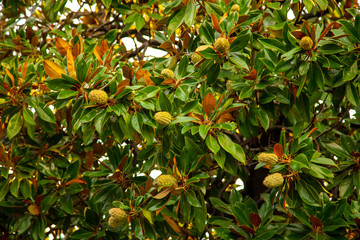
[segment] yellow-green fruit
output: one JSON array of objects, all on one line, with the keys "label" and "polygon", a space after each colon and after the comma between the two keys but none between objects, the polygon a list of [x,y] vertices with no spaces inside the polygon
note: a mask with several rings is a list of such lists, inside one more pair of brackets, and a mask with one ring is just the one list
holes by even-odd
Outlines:
[{"label": "yellow-green fruit", "polygon": [[171,186],[175,184],[177,184],[177,180],[174,176],[170,175],[161,175],[157,177],[155,181],[155,184],[160,187],[165,186]]},{"label": "yellow-green fruit", "polygon": [[236,91],[232,88],[231,84],[232,86],[232,82],[233,81],[230,80],[226,81],[226,88],[229,94],[231,94],[235,92]]},{"label": "yellow-green fruit", "polygon": [[102,90],[92,90],[89,94],[89,100],[96,103],[101,104],[105,104],[107,102],[108,98],[108,96],[106,92]]},{"label": "yellow-green fruit", "polygon": [[302,49],[307,51],[312,49],[313,46],[313,42],[311,38],[307,36],[303,37],[300,41],[300,46]]},{"label": "yellow-green fruit", "polygon": [[155,121],[160,124],[165,125],[169,125],[171,123],[172,119],[172,118],[171,114],[165,111],[161,112],[157,112],[154,116]]},{"label": "yellow-green fruit", "polygon": [[193,64],[195,64],[201,61],[203,57],[199,54],[199,52],[204,50],[208,48],[209,47],[211,47],[211,45],[201,45],[203,46],[199,46],[191,56],[191,60]]},{"label": "yellow-green fruit", "polygon": [[[117,227],[115,225],[119,226],[125,223],[127,219],[127,215],[125,211],[123,209],[119,208],[111,208],[109,211],[109,213],[111,217],[109,219],[109,225],[113,227]],[[111,221],[111,225],[110,223]]]},{"label": "yellow-green fruit", "polygon": [[230,13],[237,12],[241,11],[240,10],[240,6],[238,4],[235,4],[231,7],[230,12]]},{"label": "yellow-green fruit", "polygon": [[281,173],[274,173],[269,175],[264,179],[263,183],[266,187],[271,188],[277,187],[282,185],[284,181],[284,178],[283,178]]},{"label": "yellow-green fruit", "polygon": [[174,77],[174,73],[171,69],[165,68],[167,69],[163,69],[161,72],[161,74],[164,78],[168,79],[169,78],[174,79],[175,75]]},{"label": "yellow-green fruit", "polygon": [[39,215],[40,213],[41,212],[39,207],[35,205],[30,205],[29,207],[28,205],[28,210],[31,215]]},{"label": "yellow-green fruit", "polygon": [[219,38],[215,41],[214,46],[216,50],[222,54],[229,51],[230,47],[230,45],[229,41],[225,38],[221,38],[223,37]]},{"label": "yellow-green fruit", "polygon": [[118,227],[124,224],[126,222],[122,222],[112,216],[111,215],[108,221],[109,226],[112,227]]},{"label": "yellow-green fruit", "polygon": [[277,155],[276,155],[272,153],[260,153],[258,156],[258,160],[263,163],[272,165],[273,164],[277,163],[278,162],[278,158]]}]

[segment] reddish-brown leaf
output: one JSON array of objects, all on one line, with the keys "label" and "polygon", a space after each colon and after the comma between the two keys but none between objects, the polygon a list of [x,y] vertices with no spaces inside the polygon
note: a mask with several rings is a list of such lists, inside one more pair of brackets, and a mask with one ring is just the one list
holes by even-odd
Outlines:
[{"label": "reddish-brown leaf", "polygon": [[305,36],[307,35],[303,32],[301,31],[292,31],[291,33],[295,38],[300,39],[304,37]]},{"label": "reddish-brown leaf", "polygon": [[130,80],[128,79],[126,79],[122,81],[118,84],[116,94],[115,92],[115,96],[121,93],[126,87],[127,86],[129,86],[130,82]]},{"label": "reddish-brown leaf", "polygon": [[8,76],[11,80],[12,81],[12,85],[15,86],[15,81],[14,77],[6,67],[5,70],[5,71]]},{"label": "reddish-brown leaf", "polygon": [[49,60],[45,60],[43,61],[44,69],[45,71],[48,76],[53,79],[57,78],[61,78],[61,74],[62,74],[66,75],[65,71],[57,64]]},{"label": "reddish-brown leaf", "polygon": [[101,49],[97,46],[96,46],[93,52],[97,59],[98,59],[99,63],[99,65],[103,65],[103,61],[99,52],[100,50]]},{"label": "reddish-brown leaf", "polygon": [[163,214],[162,214],[166,221],[172,228],[176,233],[180,233],[181,231],[177,224],[169,217],[167,215]]},{"label": "reddish-brown leaf", "polygon": [[209,116],[212,112],[215,106],[215,98],[212,93],[209,92],[204,98],[203,103],[202,102],[203,109],[206,115]]},{"label": "reddish-brown leaf", "polygon": [[320,219],[317,217],[313,215],[312,215],[310,219],[310,220],[313,226],[314,225],[316,227],[322,227],[323,225]]},{"label": "reddish-brown leaf", "polygon": [[212,25],[216,31],[220,33],[222,32],[220,26],[218,18],[213,14],[211,14],[211,19]]},{"label": "reddish-brown leaf", "polygon": [[75,59],[80,53],[80,46],[78,42],[77,44],[75,44],[72,50],[72,52]]},{"label": "reddish-brown leaf", "polygon": [[322,33],[318,40],[316,41],[318,42],[326,35],[335,23],[336,22],[333,22],[329,24]]},{"label": "reddish-brown leaf", "polygon": [[162,199],[166,197],[171,191],[172,190],[168,188],[166,189],[165,189],[156,195],[152,197],[154,198],[157,199]]},{"label": "reddish-brown leaf", "polygon": [[314,127],[310,132],[308,136],[310,137],[318,128],[316,127]]},{"label": "reddish-brown leaf", "polygon": [[260,216],[256,213],[250,213],[250,221],[256,228],[261,224],[261,220]]},{"label": "reddish-brown leaf", "polygon": [[124,167],[127,161],[128,157],[128,155],[125,155],[122,159],[118,167],[118,168],[121,172]]},{"label": "reddish-brown leaf", "polygon": [[277,154],[277,157],[281,158],[283,154],[283,148],[281,144],[277,143],[276,143],[273,148],[273,150],[275,154],[276,156]]},{"label": "reddish-brown leaf", "polygon": [[28,63],[28,59],[27,59],[23,66],[22,71],[22,77],[25,81],[26,76]]},{"label": "reddish-brown leaf", "polygon": [[171,42],[169,41],[165,41],[167,42],[164,42],[158,47],[161,48],[167,51],[172,52],[173,48],[173,46]]},{"label": "reddish-brown leaf", "polygon": [[94,153],[93,151],[89,151],[85,153],[85,164],[87,169],[91,169],[92,166],[94,162]]},{"label": "reddish-brown leaf", "polygon": [[58,38],[55,38],[55,43],[56,47],[59,52],[63,57],[66,56],[67,52],[70,47],[68,43],[69,42],[67,42],[61,38],[60,37],[56,37]]},{"label": "reddish-brown leaf", "polygon": [[73,179],[69,181],[65,184],[65,186],[69,186],[68,185],[76,183],[81,184],[85,184],[87,183],[83,180],[79,179]]},{"label": "reddish-brown leaf", "polygon": [[123,74],[125,78],[132,79],[133,75],[133,72],[131,71],[132,69],[126,65],[125,64],[122,68]]},{"label": "reddish-brown leaf", "polygon": [[68,48],[67,55],[67,65],[68,71],[71,77],[73,72],[74,73],[75,73],[75,69],[74,60],[72,53],[73,52],[69,49]]},{"label": "reddish-brown leaf", "polygon": [[232,121],[234,121],[234,119],[230,113],[224,113],[226,114],[222,114],[219,119],[218,119],[216,123],[222,123]]},{"label": "reddish-brown leaf", "polygon": [[238,226],[247,232],[253,234],[255,234],[255,230],[249,227],[250,226],[243,225]]},{"label": "reddish-brown leaf", "polygon": [[244,76],[243,78],[249,80],[256,80],[257,78],[257,73],[256,69],[252,69],[252,70],[248,76]]}]

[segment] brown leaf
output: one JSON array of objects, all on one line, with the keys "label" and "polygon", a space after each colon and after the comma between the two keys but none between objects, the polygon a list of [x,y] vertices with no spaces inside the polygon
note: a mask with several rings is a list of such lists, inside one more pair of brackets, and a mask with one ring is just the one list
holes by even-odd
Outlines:
[{"label": "brown leaf", "polygon": [[167,215],[163,214],[162,214],[166,221],[172,228],[176,233],[180,233],[181,231],[177,224],[169,217]]},{"label": "brown leaf", "polygon": [[12,82],[12,85],[15,86],[15,81],[14,77],[6,67],[5,70],[5,71],[7,75],[8,75]]},{"label": "brown leaf", "polygon": [[241,15],[243,16],[239,16],[238,23],[239,24],[246,21],[250,16],[251,15]]},{"label": "brown leaf", "polygon": [[125,78],[132,79],[133,75],[132,69],[126,65],[125,64],[122,68],[123,74]]},{"label": "brown leaf", "polygon": [[85,164],[87,169],[91,169],[92,166],[94,162],[94,153],[93,151],[89,151],[85,153]]},{"label": "brown leaf", "polygon": [[336,22],[333,22],[329,24],[322,33],[318,40],[316,41],[318,42],[326,35],[335,23]]},{"label": "brown leaf", "polygon": [[97,52],[101,50],[100,49],[97,45],[93,51],[94,55],[95,55],[99,62],[99,65],[103,65],[103,61],[99,52]]},{"label": "brown leaf", "polygon": [[261,220],[260,216],[256,213],[250,213],[250,221],[254,226],[256,228],[261,224]]},{"label": "brown leaf", "polygon": [[243,225],[238,226],[247,232],[253,234],[255,234],[255,230],[249,227],[250,226]]},{"label": "brown leaf", "polygon": [[222,32],[220,26],[218,18],[213,14],[211,14],[211,19],[212,25],[216,31],[220,33]]},{"label": "brown leaf", "polygon": [[103,38],[101,45],[101,52],[103,56],[109,49],[109,47],[107,41],[104,39]]},{"label": "brown leaf", "polygon": [[85,184],[87,183],[83,180],[79,179],[73,179],[69,181],[65,184],[65,186],[69,186],[68,185],[76,183],[81,184]]},{"label": "brown leaf", "polygon": [[130,80],[128,79],[126,79],[122,81],[118,84],[116,94],[115,92],[115,96],[116,96],[122,92],[126,87],[127,86],[129,86],[130,82]]},{"label": "brown leaf", "polygon": [[203,109],[206,115],[209,116],[212,112],[215,106],[215,98],[212,94],[212,93],[209,92],[204,98],[203,103],[202,102]]},{"label": "brown leaf", "polygon": [[311,129],[310,133],[308,135],[309,138],[318,128],[317,127],[313,127],[315,128]]},{"label": "brown leaf", "polygon": [[243,78],[249,80],[256,80],[257,78],[257,73],[256,69],[252,69],[252,70],[248,76],[244,76]]},{"label": "brown leaf", "polygon": [[161,85],[165,85],[176,84],[176,80],[172,79],[169,78],[169,79],[164,80],[161,84]]},{"label": "brown leaf", "polygon": [[73,57],[72,53],[70,49],[68,49],[67,54],[67,65],[68,71],[70,76],[72,76],[71,74],[75,72],[74,60]]},{"label": "brown leaf", "polygon": [[65,74],[66,75],[65,71],[57,64],[49,60],[45,60],[43,61],[44,69],[45,71],[48,76],[53,79],[57,78],[61,78],[61,74]]},{"label": "brown leaf", "polygon": [[55,39],[55,43],[56,47],[59,52],[63,57],[66,56],[67,52],[67,51],[70,47],[68,43],[64,40],[58,37],[56,38]]},{"label": "brown leaf", "polygon": [[152,197],[154,198],[157,199],[162,199],[166,197],[171,191],[171,190],[172,189],[169,188],[165,189],[156,195]]},{"label": "brown leaf", "polygon": [[222,114],[219,119],[218,119],[216,123],[222,123],[227,122],[234,121],[234,119],[230,113],[224,113],[226,114]]},{"label": "brown leaf", "polygon": [[139,69],[135,74],[135,76],[138,81],[143,81],[144,79],[146,86],[150,86],[151,85],[155,86],[155,85],[151,79],[150,76],[151,76],[149,72],[148,71],[143,69]]},{"label": "brown leaf", "polygon": [[118,167],[119,171],[121,172],[124,167],[126,164],[128,157],[128,155],[125,155],[122,159]]},{"label": "brown leaf", "polygon": [[23,66],[22,71],[22,77],[25,81],[26,76],[28,63],[28,59],[27,59]]},{"label": "brown leaf", "polygon": [[153,182],[151,177],[147,177],[149,178],[147,179],[145,188],[146,192],[153,186]]},{"label": "brown leaf", "polygon": [[273,148],[274,154],[278,156],[277,157],[281,158],[283,155],[283,148],[281,144],[277,143],[276,143]]},{"label": "brown leaf", "polygon": [[80,46],[78,42],[77,44],[75,44],[72,50],[72,53],[75,59],[76,59],[76,58],[80,53]]},{"label": "brown leaf", "polygon": [[230,2],[230,0],[223,0],[226,5],[228,5]]},{"label": "brown leaf", "polygon": [[300,39],[304,37],[305,36],[307,35],[303,32],[301,31],[292,31],[291,33],[295,38]]},{"label": "brown leaf", "polygon": [[314,225],[316,227],[323,227],[323,225],[320,219],[317,217],[313,215],[312,215],[310,219],[310,220],[313,226]]}]

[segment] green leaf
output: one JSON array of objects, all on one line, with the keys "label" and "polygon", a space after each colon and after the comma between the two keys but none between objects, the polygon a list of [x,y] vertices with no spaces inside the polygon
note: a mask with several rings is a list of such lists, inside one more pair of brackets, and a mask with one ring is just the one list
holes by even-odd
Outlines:
[{"label": "green leaf", "polygon": [[10,140],[19,133],[22,127],[23,123],[23,121],[22,116],[20,110],[18,113],[14,114],[11,118],[7,127],[7,135]]},{"label": "green leaf", "polygon": [[166,111],[170,113],[172,112],[172,105],[166,94],[162,91],[161,91],[159,95],[159,103],[161,110]]},{"label": "green leaf", "polygon": [[209,23],[205,21],[200,27],[199,30],[200,38],[202,42],[206,44],[211,45],[214,43],[215,39],[214,35],[214,31],[212,27]]},{"label": "green leaf", "polygon": [[80,93],[78,91],[66,90],[62,90],[59,94],[57,98],[58,99],[64,99],[76,96]]},{"label": "green leaf", "polygon": [[131,124],[132,126],[137,132],[142,133],[141,129],[143,124],[143,119],[140,113],[137,112],[133,114],[131,118]]},{"label": "green leaf", "polygon": [[9,190],[9,180],[5,180],[7,181],[2,181],[0,184],[0,202],[4,199]]},{"label": "green leaf", "polygon": [[192,27],[193,24],[196,16],[196,4],[195,0],[191,0],[187,3],[186,8],[185,15],[184,19],[185,23],[188,27]]},{"label": "green leaf", "polygon": [[[189,61],[188,56],[186,55],[184,55],[179,64],[178,73],[179,74],[177,74],[179,78],[183,77],[186,74]],[[190,0],[192,1],[194,0]]]},{"label": "green leaf", "polygon": [[306,182],[302,180],[301,180],[297,182],[296,188],[302,200],[306,203],[312,206],[320,206],[320,201],[319,196],[316,190],[310,185]]},{"label": "green leaf", "polygon": [[246,47],[250,39],[250,35],[249,33],[241,34],[241,32],[231,44],[230,48],[230,52],[237,52],[241,50]]},{"label": "green leaf", "polygon": [[257,39],[267,48],[268,48],[280,51],[282,53],[286,53],[287,50],[286,49],[285,45],[282,43],[277,39],[264,38],[262,39]]},{"label": "green leaf", "polygon": [[205,139],[207,135],[208,131],[209,131],[211,126],[209,125],[200,125],[199,130],[199,134],[201,137],[201,138]]},{"label": "green leaf", "polygon": [[16,177],[15,178],[11,183],[10,190],[11,194],[17,198],[18,197],[18,193],[20,184],[19,179],[20,178]]},{"label": "green leaf", "polygon": [[54,193],[51,193],[45,196],[44,198],[41,202],[41,207],[42,211],[46,212],[58,199],[59,198],[57,192],[52,192]]},{"label": "green leaf", "polygon": [[32,112],[28,109],[27,108],[23,108],[23,115],[25,122],[33,126],[37,125],[36,124],[36,122],[34,120],[34,116]]},{"label": "green leaf", "polygon": [[179,11],[175,12],[170,16],[168,24],[168,36],[170,39],[170,37],[175,31],[183,22],[185,17],[185,12],[186,8],[182,7]]},{"label": "green leaf", "polygon": [[78,229],[80,230],[77,230],[70,235],[70,238],[75,239],[89,239],[96,236],[96,234],[88,231],[89,230],[82,229]]},{"label": "green leaf", "polygon": [[210,134],[206,139],[206,144],[209,149],[215,154],[220,150],[220,146],[215,138]]},{"label": "green leaf", "polygon": [[309,165],[308,160],[305,154],[302,153],[298,155],[295,158],[291,159],[290,166],[294,171],[301,171],[299,170],[306,168],[304,169],[309,169]]},{"label": "green leaf", "polygon": [[240,145],[239,145],[235,143],[226,135],[220,132],[217,135],[219,144],[220,144],[222,148],[233,156],[234,158],[243,163],[245,163],[246,159],[245,152],[244,154],[243,150]]}]

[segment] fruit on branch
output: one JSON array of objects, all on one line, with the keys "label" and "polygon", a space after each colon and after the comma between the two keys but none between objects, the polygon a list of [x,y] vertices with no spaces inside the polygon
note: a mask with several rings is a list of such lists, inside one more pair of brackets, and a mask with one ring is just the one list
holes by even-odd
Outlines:
[{"label": "fruit on branch", "polygon": [[209,47],[211,47],[211,45],[201,45],[203,46],[199,46],[191,56],[191,60],[193,64],[196,64],[202,60],[203,58],[200,54],[199,52],[204,50],[208,48]]},{"label": "fruit on branch", "polygon": [[215,49],[222,54],[223,54],[229,51],[230,47],[230,45],[229,41],[225,38],[220,37],[220,38],[217,39],[214,44]]},{"label": "fruit on branch", "polygon": [[41,211],[40,212],[40,208],[36,205],[29,205],[28,208],[29,213],[32,215],[39,215]]},{"label": "fruit on branch", "polygon": [[174,176],[165,174],[158,176],[155,181],[155,185],[157,185],[159,187],[167,186],[171,186],[177,184],[177,180]]},{"label": "fruit on branch", "polygon": [[313,46],[313,42],[311,38],[307,36],[303,37],[300,41],[300,47],[304,50],[308,51],[311,50]]},{"label": "fruit on branch", "polygon": [[274,188],[282,185],[284,181],[284,179],[281,173],[275,173],[271,174],[266,177],[265,178],[263,182],[264,185],[269,188]]},{"label": "fruit on branch", "polygon": [[234,4],[231,8],[230,10],[230,14],[234,12],[239,12],[240,10],[240,6],[238,4]]},{"label": "fruit on branch", "polygon": [[163,69],[161,72],[161,74],[164,78],[168,79],[169,78],[174,79],[175,75],[174,77],[174,73],[171,69],[165,68],[167,69]]},{"label": "fruit on branch", "polygon": [[107,102],[108,98],[108,96],[106,92],[102,90],[92,90],[89,94],[89,100],[96,103],[101,104],[105,104]]},{"label": "fruit on branch", "polygon": [[119,208],[111,208],[109,211],[110,217],[108,221],[109,226],[113,227],[117,227],[122,225],[126,223],[127,218],[127,214],[126,213],[123,209]]},{"label": "fruit on branch", "polygon": [[260,153],[258,156],[258,160],[263,163],[272,165],[273,164],[277,163],[278,161],[278,156],[273,153],[267,153],[263,152],[265,153]]},{"label": "fruit on branch", "polygon": [[165,125],[169,125],[171,123],[172,119],[172,117],[170,113],[165,111],[161,111],[163,112],[157,112],[154,116],[155,121],[160,124]]}]

